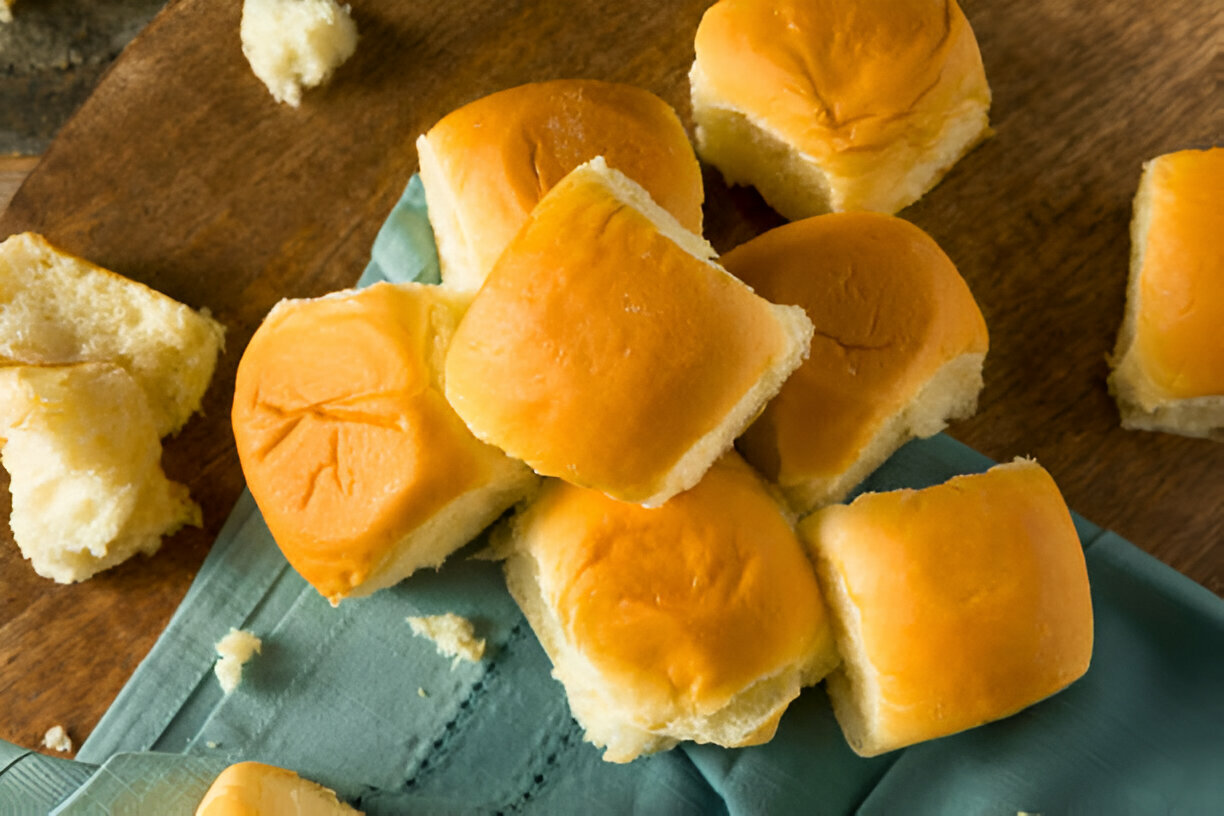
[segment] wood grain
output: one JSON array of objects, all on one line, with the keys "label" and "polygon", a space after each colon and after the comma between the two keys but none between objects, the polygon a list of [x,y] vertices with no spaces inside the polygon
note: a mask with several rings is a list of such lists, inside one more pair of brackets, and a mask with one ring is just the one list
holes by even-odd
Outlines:
[{"label": "wood grain", "polygon": [[38,157],[32,156],[0,156],[0,212],[2,212],[25,179],[38,163]]},{"label": "wood grain", "polygon": [[[0,737],[33,747],[52,723],[63,723],[78,742],[86,736],[170,617],[242,487],[227,418],[236,363],[255,326],[280,296],[313,296],[352,284],[364,265],[373,236],[417,164],[412,140],[445,112],[487,93],[527,81],[574,75],[632,82],[661,94],[688,122],[687,79],[693,32],[708,0],[649,3],[352,0],[363,40],[329,87],[309,93],[299,110],[277,106],[247,70],[237,43],[238,3],[215,0],[177,0],[128,49],[46,154],[0,219],[0,236],[27,229],[195,306],[207,306],[229,327],[228,344],[203,414],[166,446],[169,475],[187,482],[205,510],[205,528],[177,534],[154,559],[139,559],[80,586],[59,587],[33,575],[6,537],[0,548]],[[1123,310],[1130,204],[1142,161],[1163,151],[1219,140],[1224,132],[1209,70],[1221,14],[1203,2],[964,2],[978,36],[994,91],[994,138],[963,160],[937,189],[903,215],[929,230],[955,260],[981,303],[993,336],[980,412],[951,433],[997,460],[1033,454],[1053,472],[1072,506],[1213,589],[1224,591],[1224,444],[1121,430],[1105,388],[1106,360]],[[707,234],[722,251],[780,221],[750,189],[727,190],[716,172],[707,171]]]}]

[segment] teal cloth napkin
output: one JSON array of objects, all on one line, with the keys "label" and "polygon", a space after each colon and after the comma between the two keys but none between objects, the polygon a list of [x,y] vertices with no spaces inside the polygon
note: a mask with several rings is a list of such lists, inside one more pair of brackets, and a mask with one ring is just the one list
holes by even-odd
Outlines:
[{"label": "teal cloth napkin", "polygon": [[[707,814],[1180,813],[1224,813],[1224,603],[1207,590],[1077,515],[1075,521],[1087,554],[1096,621],[1093,667],[1070,689],[1005,721],[870,760],[859,759],[845,745],[821,687],[807,690],[785,715],[777,737],[765,746],[734,750],[691,744],[623,766],[604,764],[576,727],[545,655],[505,589],[497,565],[468,557],[483,545],[478,539],[443,565],[369,598],[331,608],[283,561],[250,496],[244,493],[172,621],[72,762],[0,745],[0,813],[116,813],[190,814],[216,771],[233,761],[256,759],[288,767],[331,787],[370,814],[575,813]],[[415,176],[379,234],[361,285],[384,279],[437,281],[438,266],[419,180]],[[861,487],[870,490],[921,487],[991,466],[989,460],[943,435],[907,444]],[[412,636],[405,617],[447,611],[467,615],[490,644],[485,661],[452,665],[426,640]],[[264,651],[246,666],[241,687],[224,697],[212,675],[213,645],[233,625],[263,637]]]}]

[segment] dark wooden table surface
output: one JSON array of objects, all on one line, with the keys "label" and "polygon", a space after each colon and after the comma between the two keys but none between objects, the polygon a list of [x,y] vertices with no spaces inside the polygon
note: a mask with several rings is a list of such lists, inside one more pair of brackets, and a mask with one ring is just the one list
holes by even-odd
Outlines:
[{"label": "dark wooden table surface", "polygon": [[[51,724],[63,723],[78,744],[86,737],[171,616],[243,486],[228,421],[235,367],[247,340],[269,308],[283,296],[316,296],[354,283],[376,231],[417,165],[413,139],[448,110],[487,93],[532,80],[576,76],[631,82],[658,92],[688,120],[687,81],[694,31],[708,0],[645,1],[351,0],[362,43],[328,88],[308,93],[300,110],[276,105],[249,71],[239,49],[237,1],[176,0],[136,39],[43,156],[0,218],[0,234],[39,230],[56,243],[198,307],[206,306],[229,327],[228,346],[205,402],[205,412],[166,445],[165,469],[188,486],[205,511],[205,528],[176,534],[153,559],[139,558],[81,585],[60,586],[34,575],[3,529],[0,542],[0,738],[34,747]],[[940,186],[902,215],[929,231],[956,262],[982,305],[992,340],[979,414],[951,429],[952,435],[998,460],[1032,454],[1053,473],[1071,506],[1218,593],[1224,592],[1224,444],[1121,429],[1105,387],[1106,361],[1122,314],[1129,248],[1130,202],[1145,158],[1224,139],[1224,111],[1211,76],[1224,15],[1212,0],[965,2],[994,92],[994,137],[958,164]],[[715,172],[707,172],[707,235],[721,252],[779,222],[750,190],[728,190]],[[0,489],[0,515],[7,515],[7,489]]]}]

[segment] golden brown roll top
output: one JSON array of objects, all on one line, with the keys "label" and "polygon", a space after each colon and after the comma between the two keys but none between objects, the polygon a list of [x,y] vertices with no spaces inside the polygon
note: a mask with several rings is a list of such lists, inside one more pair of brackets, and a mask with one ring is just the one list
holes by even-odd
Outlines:
[{"label": "golden brown roll top", "polygon": [[922,196],[960,156],[986,135],[990,94],[974,34],[955,0],[901,0],[885,3],[865,3],[854,0],[785,0],[763,3],[752,0],[721,0],[706,12],[697,31],[691,79],[699,153],[720,168],[729,181],[752,183],[780,213],[794,220],[828,211],[859,210],[893,213]]},{"label": "golden brown roll top", "polygon": [[573,172],[542,200],[500,259],[460,324],[446,360],[446,396],[476,435],[528,463],[540,474],[559,477],[624,500],[656,505],[694,484],[802,360],[811,328],[801,309],[771,305],[708,259],[714,254],[703,239],[686,231],[629,179],[597,159]]},{"label": "golden brown roll top", "polygon": [[653,510],[611,499],[598,492],[550,479],[527,510],[513,520],[507,581],[549,655],[589,741],[608,748],[605,759],[622,762],[686,739],[730,745],[754,744],[770,738],[783,711],[802,685],[814,683],[836,663],[825,607],[811,567],[786,516],[760,479],[737,455],[729,454],[713,466],[698,485]]},{"label": "golden brown roll top", "polygon": [[694,233],[701,233],[703,191],[699,166],[682,124],[672,108],[649,91],[624,84],[572,79],[527,84],[489,95],[448,114],[417,141],[422,176],[446,286],[475,292],[538,201],[574,168],[598,156],[646,188],[654,200]]},{"label": "golden brown roll top", "polygon": [[462,302],[438,287],[384,284],[312,300],[283,301],[273,309],[250,342],[238,369],[232,419],[239,454],[246,480],[277,543],[296,570],[332,603],[395,583],[419,566],[435,566],[525,493],[533,480],[527,468],[473,437],[443,398],[440,371],[445,348],[461,312]]},{"label": "golden brown roll top", "polygon": [[1136,196],[1132,235],[1132,257],[1126,316],[1119,336],[1110,384],[1121,407],[1124,427],[1167,431],[1199,437],[1224,434],[1224,274],[1224,147],[1207,150],[1186,150],[1160,156],[1147,164]]},{"label": "golden brown roll top", "polygon": [[798,512],[841,499],[910,437],[933,435],[944,427],[948,418],[971,415],[982,383],[981,368],[988,344],[987,327],[970,290],[948,257],[924,231],[900,219],[874,213],[828,214],[782,226],[736,248],[720,260],[726,268],[772,302],[802,306],[815,327],[810,355],[736,444],[747,459],[782,488]]},{"label": "golden brown roll top", "polygon": [[961,476],[932,488],[863,495],[847,506],[830,506],[805,519],[799,528],[817,560],[821,586],[833,610],[836,641],[845,664],[831,675],[827,685],[835,713],[853,750],[867,757],[1006,717],[1066,687],[1087,670],[1093,649],[1093,618],[1085,559],[1069,512],[1051,476],[1033,461],[1017,460],[979,475]]}]

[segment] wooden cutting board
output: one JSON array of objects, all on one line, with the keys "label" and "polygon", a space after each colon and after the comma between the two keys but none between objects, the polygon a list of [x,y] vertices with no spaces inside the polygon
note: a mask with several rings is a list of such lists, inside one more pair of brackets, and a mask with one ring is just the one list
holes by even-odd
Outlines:
[{"label": "wooden cutting board", "polygon": [[[516,2],[500,0],[351,0],[362,43],[328,88],[308,93],[300,110],[276,105],[247,68],[238,43],[239,2],[176,0],[136,39],[60,135],[0,218],[0,236],[35,229],[65,248],[211,312],[228,326],[227,348],[200,415],[165,446],[168,475],[187,483],[205,511],[205,528],[178,533],[151,559],[140,558],[78,586],[58,586],[33,574],[4,529],[0,537],[0,738],[35,748],[47,727],[60,722],[79,745],[152,644],[179,602],[243,485],[228,422],[235,368],[246,342],[268,309],[281,297],[315,296],[352,284],[364,266],[374,234],[417,165],[414,138],[447,111],[487,93],[524,82],[561,77],[590,77],[635,83],[660,94],[688,121],[687,80],[694,31],[708,0]],[[1224,444],[1122,430],[1105,387],[1106,363],[1121,318],[1128,261],[1130,205],[1143,160],[1163,152],[1222,141],[1224,118],[1210,69],[1222,26],[1216,4],[1192,0],[1005,3],[965,0],[994,91],[994,138],[959,163],[940,187],[902,214],[930,232],[956,262],[981,303],[993,338],[979,414],[951,428],[952,435],[998,460],[1033,454],[1052,472],[1072,506],[1219,593],[1224,591]],[[727,190],[716,172],[707,171],[707,235],[721,252],[779,222],[751,190]]]}]

